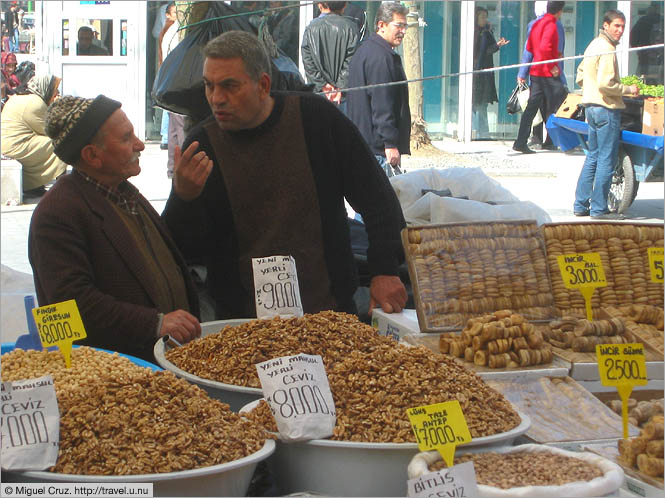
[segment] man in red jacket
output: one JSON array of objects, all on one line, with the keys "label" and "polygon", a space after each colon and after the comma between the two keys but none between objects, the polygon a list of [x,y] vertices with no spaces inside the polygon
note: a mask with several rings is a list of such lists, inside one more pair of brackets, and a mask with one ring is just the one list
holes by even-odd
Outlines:
[{"label": "man in red jacket", "polygon": [[[530,67],[529,73],[531,81],[529,103],[521,119],[517,138],[512,147],[515,151],[530,154],[536,152],[527,147],[527,141],[530,131],[532,122],[540,106],[540,102],[544,97],[546,105],[546,116],[542,116],[545,121],[550,114],[555,112],[565,97],[565,90],[560,77],[560,70],[556,62],[534,65]],[[565,1],[549,1],[547,5],[547,13],[533,25],[527,44],[526,49],[533,54],[533,62],[545,61],[562,57],[558,50],[559,44],[559,37],[556,22],[561,18]]]}]

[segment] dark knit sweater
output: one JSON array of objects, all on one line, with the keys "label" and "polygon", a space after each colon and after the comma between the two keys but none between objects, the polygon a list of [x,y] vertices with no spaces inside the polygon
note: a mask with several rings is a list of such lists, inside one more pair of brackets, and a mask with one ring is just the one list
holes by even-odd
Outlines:
[{"label": "dark knit sweater", "polygon": [[[303,132],[319,202],[324,249],[333,294],[340,310],[352,311],[352,297],[357,287],[357,276],[351,250],[350,237],[344,198],[363,218],[369,239],[368,264],[371,275],[397,275],[399,265],[403,260],[400,232],[405,223],[395,192],[353,123],[324,98],[315,94],[289,94],[300,96]],[[183,150],[196,140],[215,164],[200,197],[192,202],[183,201],[172,191],[162,215],[187,261],[204,263],[208,269],[209,289],[216,303],[217,319],[237,317],[246,296],[242,295],[237,266],[237,242],[231,208],[219,164],[203,126],[205,122],[193,128],[183,145]],[[262,134],[279,120],[284,106],[284,93],[274,93],[275,107],[267,120],[257,128],[231,133],[249,136]]]}]

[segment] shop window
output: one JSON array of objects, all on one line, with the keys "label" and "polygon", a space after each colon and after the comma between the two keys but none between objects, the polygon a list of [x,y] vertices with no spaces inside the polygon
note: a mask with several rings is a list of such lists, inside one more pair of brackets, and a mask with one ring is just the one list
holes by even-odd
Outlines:
[{"label": "shop window", "polygon": [[[663,43],[664,35],[663,6],[661,2],[643,1],[645,2],[631,2],[631,15],[632,25],[629,32],[629,45],[633,48]],[[629,60],[629,74],[634,74],[642,78],[645,83],[649,85],[663,84],[664,70],[664,54],[662,48],[654,48],[630,53]]]},{"label": "shop window", "polygon": [[62,55],[97,56],[104,56],[113,55],[113,20],[103,19],[87,19],[77,18],[75,24],[67,20],[63,20],[62,33]]}]

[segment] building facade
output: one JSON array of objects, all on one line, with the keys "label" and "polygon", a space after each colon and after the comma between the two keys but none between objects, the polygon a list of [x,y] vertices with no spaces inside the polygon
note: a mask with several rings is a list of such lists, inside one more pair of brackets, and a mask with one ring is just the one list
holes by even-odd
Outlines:
[{"label": "building facade", "polygon": [[[91,97],[103,93],[121,101],[140,138],[150,140],[158,140],[161,111],[153,105],[151,93],[157,70],[157,38],[165,1],[49,1],[22,2],[34,19],[34,58],[39,70],[47,70],[63,78],[61,93]],[[525,44],[527,23],[535,17],[535,1],[447,1],[403,2],[414,6],[421,20],[418,25],[423,77],[433,77],[423,83],[423,114],[429,133],[435,137],[451,137],[463,141],[481,139],[473,123],[473,88],[477,80],[471,72],[474,66],[474,28],[476,24],[476,8],[481,7],[487,11],[487,19],[495,39],[504,38],[510,42],[492,55],[495,68],[518,64]],[[602,26],[603,13],[609,9],[619,9],[627,16],[627,29],[619,47],[620,51],[630,46],[631,28],[648,24],[648,33],[641,42],[663,43],[663,2],[637,1],[571,1],[566,3],[561,21],[565,32],[565,56],[581,55]],[[283,41],[304,75],[298,53],[302,33],[316,13],[312,2],[227,2],[239,11],[247,14],[269,8],[291,7],[282,11],[272,11],[273,21],[289,12],[289,23],[280,24],[282,29],[271,29],[278,42]],[[505,111],[506,102],[516,83],[517,68],[498,69],[493,75],[498,100],[487,105],[488,132],[482,139],[511,140],[516,137],[520,115],[510,115]],[[82,26],[89,26],[94,34],[93,44],[98,46],[97,55],[77,54],[77,34]],[[621,75],[636,74],[643,69],[636,53],[620,52]],[[374,14],[380,2],[372,1],[350,2],[365,10],[368,20],[368,31],[372,33]],[[577,61],[566,61],[563,68],[571,92],[575,89],[574,83]],[[663,83],[662,52],[660,48],[660,70],[652,71]],[[190,9],[193,2],[177,3],[180,13]],[[3,12],[10,2],[2,2]]]}]

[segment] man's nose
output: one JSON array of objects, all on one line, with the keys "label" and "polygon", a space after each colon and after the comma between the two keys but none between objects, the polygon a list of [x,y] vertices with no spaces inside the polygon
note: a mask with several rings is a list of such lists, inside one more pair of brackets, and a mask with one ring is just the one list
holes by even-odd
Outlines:
[{"label": "man's nose", "polygon": [[135,149],[135,150],[139,151],[143,151],[145,148],[145,144],[141,140],[136,137],[134,138],[136,138]]},{"label": "man's nose", "polygon": [[213,105],[222,105],[227,102],[227,98],[226,91],[220,88],[215,87],[213,91],[211,100]]}]

